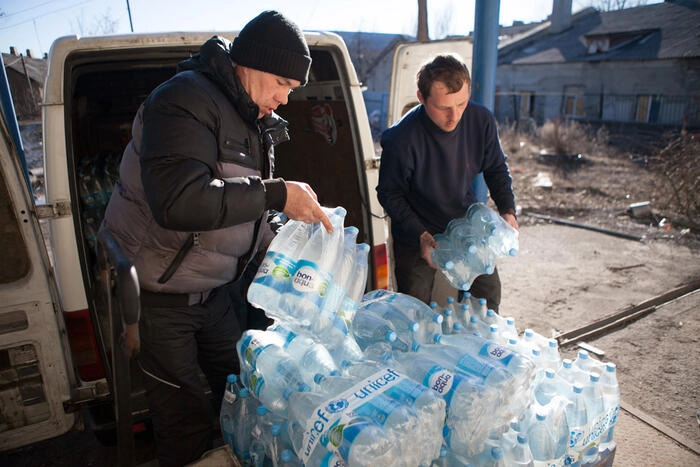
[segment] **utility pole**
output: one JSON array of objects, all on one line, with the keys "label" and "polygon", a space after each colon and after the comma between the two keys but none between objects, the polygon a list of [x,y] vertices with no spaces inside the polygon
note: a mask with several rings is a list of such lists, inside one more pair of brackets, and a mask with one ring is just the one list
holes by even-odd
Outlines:
[{"label": "utility pole", "polygon": [[128,15],[129,16],[130,28],[131,32],[133,33],[134,31],[131,13],[129,0],[126,0]]}]

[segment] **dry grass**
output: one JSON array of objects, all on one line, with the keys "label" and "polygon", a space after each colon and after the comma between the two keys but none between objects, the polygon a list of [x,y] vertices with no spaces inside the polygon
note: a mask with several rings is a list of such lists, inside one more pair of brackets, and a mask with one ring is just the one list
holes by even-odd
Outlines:
[{"label": "dry grass", "polygon": [[[548,121],[542,126],[506,124],[500,127],[500,139],[511,169],[516,200],[523,210],[554,216],[648,237],[661,238],[700,237],[700,203],[698,195],[700,188],[700,154],[697,134],[675,133],[641,133],[627,130],[623,135],[603,127],[597,128],[574,121]],[[654,215],[646,219],[631,219],[629,213],[629,205],[640,202],[649,202]],[[541,174],[546,174],[553,182],[549,190],[536,186],[534,180]]]}]

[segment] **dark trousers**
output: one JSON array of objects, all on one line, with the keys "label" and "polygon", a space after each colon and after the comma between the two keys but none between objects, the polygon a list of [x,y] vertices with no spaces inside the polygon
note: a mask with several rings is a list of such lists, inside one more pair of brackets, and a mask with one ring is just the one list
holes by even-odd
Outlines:
[{"label": "dark trousers", "polygon": [[[436,272],[442,274],[430,267],[420,254],[420,249],[394,241],[393,246],[396,279],[398,292],[404,293],[415,297],[429,305]],[[473,297],[486,298],[488,307],[498,313],[501,299],[501,282],[496,268],[493,274],[484,274],[479,276],[473,281],[469,291]]]},{"label": "dark trousers", "polygon": [[[242,333],[239,314],[246,312],[245,308],[237,310],[227,285],[213,290],[204,303],[187,306],[157,306],[152,301],[145,305],[143,297],[140,324],[141,347],[138,359],[144,373],[143,382],[152,415],[158,460],[161,467],[183,465],[198,459],[204,452],[212,447],[212,435],[218,421],[218,413],[228,373],[239,373],[239,363],[235,346]],[[200,370],[205,376],[212,393],[210,398],[200,376]]]}]

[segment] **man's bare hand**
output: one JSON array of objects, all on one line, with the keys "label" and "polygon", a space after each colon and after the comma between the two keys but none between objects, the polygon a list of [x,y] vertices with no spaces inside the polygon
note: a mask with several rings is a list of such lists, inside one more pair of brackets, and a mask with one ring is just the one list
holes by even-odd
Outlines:
[{"label": "man's bare hand", "polygon": [[285,181],[287,193],[287,198],[285,206],[283,210],[284,214],[291,219],[298,220],[308,223],[312,223],[321,222],[325,228],[329,233],[333,231],[332,223],[320,205],[317,200],[317,195],[309,185],[303,182]]},{"label": "man's bare hand", "polygon": [[438,269],[433,262],[431,258],[431,254],[433,249],[438,248],[438,245],[433,236],[429,232],[425,231],[420,235],[420,247],[421,257],[427,262],[430,267],[434,269]]},{"label": "man's bare hand", "polygon": [[504,213],[506,214],[502,214],[503,219],[510,225],[518,231],[519,231],[519,226],[516,218],[513,214],[509,213]]}]

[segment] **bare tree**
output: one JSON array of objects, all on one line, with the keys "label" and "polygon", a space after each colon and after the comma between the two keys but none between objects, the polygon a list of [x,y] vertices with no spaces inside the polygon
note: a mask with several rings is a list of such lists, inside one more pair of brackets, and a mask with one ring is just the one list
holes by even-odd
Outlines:
[{"label": "bare tree", "polygon": [[116,32],[118,27],[118,20],[113,19],[111,15],[111,9],[106,9],[108,10],[99,17],[95,17],[90,25],[86,25],[84,17],[80,16],[75,18],[75,23],[72,27],[76,33],[82,36],[91,36],[109,34]]},{"label": "bare tree", "polygon": [[449,2],[446,7],[440,10],[434,23],[435,38],[443,38],[449,35],[452,23],[454,17],[453,4]]},{"label": "bare tree", "polygon": [[427,6],[427,0],[418,0],[418,15],[417,38],[420,41],[428,41],[429,39],[428,25]]}]

